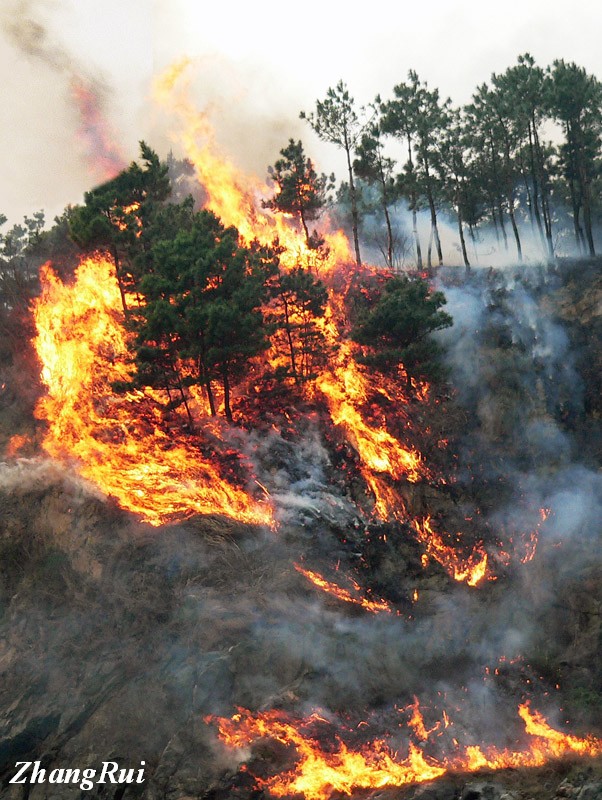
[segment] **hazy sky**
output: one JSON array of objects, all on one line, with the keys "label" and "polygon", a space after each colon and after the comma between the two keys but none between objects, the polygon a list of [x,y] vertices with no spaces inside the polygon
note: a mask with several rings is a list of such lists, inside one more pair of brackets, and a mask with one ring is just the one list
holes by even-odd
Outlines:
[{"label": "hazy sky", "polygon": [[342,77],[359,103],[369,103],[377,92],[388,97],[394,84],[405,79],[410,68],[459,104],[468,101],[475,86],[514,63],[518,54],[529,51],[542,66],[558,58],[572,59],[602,79],[602,5],[592,0],[583,0],[575,7],[564,0],[444,1],[371,0],[355,13],[347,3],[309,0],[300,3],[181,0],[0,0],[0,66],[2,77],[2,115],[0,159],[1,210],[15,223],[26,213],[43,208],[50,217],[82,199],[82,193],[98,181],[89,152],[96,147],[94,137],[82,135],[81,122],[73,100],[73,80],[92,87],[111,126],[116,146],[127,163],[137,156],[137,141],[143,137],[164,156],[172,144],[168,134],[169,120],[154,107],[150,99],[151,78],[184,54],[198,61],[193,93],[200,109],[211,103],[220,141],[238,164],[263,176],[290,136],[301,137],[322,170],[338,169],[340,163],[328,145],[318,144],[298,116]]}]

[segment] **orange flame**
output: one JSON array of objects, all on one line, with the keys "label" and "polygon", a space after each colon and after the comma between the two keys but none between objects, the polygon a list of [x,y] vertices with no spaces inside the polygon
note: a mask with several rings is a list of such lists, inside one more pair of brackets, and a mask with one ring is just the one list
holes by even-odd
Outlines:
[{"label": "orange flame", "polygon": [[479,544],[474,548],[468,559],[463,560],[451,546],[445,544],[441,536],[432,529],[430,514],[423,520],[413,520],[412,524],[418,536],[418,540],[425,545],[427,555],[439,562],[454,579],[460,582],[464,582],[473,587],[479,584],[487,575],[488,555]]},{"label": "orange flame", "polygon": [[[323,749],[319,740],[319,726],[329,723],[316,712],[305,720],[294,720],[278,709],[256,714],[242,709],[231,718],[207,717],[206,721],[217,725],[221,741],[230,748],[241,749],[264,739],[273,739],[295,750],[296,761],[293,768],[277,776],[255,779],[258,787],[267,790],[274,798],[301,795],[307,800],[328,800],[336,792],[348,795],[357,790],[395,787],[432,780],[450,772],[541,766],[550,760],[569,754],[594,756],[602,754],[602,740],[591,737],[583,739],[554,730],[538,712],[531,712],[527,703],[519,706],[519,714],[525,725],[526,733],[533,739],[527,748],[520,750],[502,750],[471,745],[450,756],[444,756],[439,759],[427,757],[414,742],[410,742],[406,759],[400,758],[383,739],[374,739],[354,751],[336,734],[330,737],[328,747]],[[412,725],[418,739],[425,740],[436,728],[428,732],[423,723]]]},{"label": "orange flame", "polygon": [[294,566],[296,570],[310,581],[314,586],[344,602],[355,604],[373,613],[378,613],[382,611],[391,613],[392,609],[389,603],[383,600],[377,601],[366,598],[361,596],[361,588],[355,581],[351,580],[352,585],[357,595],[352,595],[349,591],[323,578],[319,573],[305,569],[296,563]]},{"label": "orange flame", "polygon": [[366,381],[352,357],[352,343],[342,341],[336,364],[317,379],[317,388],[326,396],[334,424],[342,427],[360,456],[364,476],[376,495],[376,513],[384,517],[389,510],[385,501],[380,495],[378,482],[374,480],[374,474],[389,474],[395,481],[404,477],[413,484],[428,473],[417,451],[406,448],[383,427],[378,427],[367,424],[361,412],[361,406],[367,400],[368,390]]},{"label": "orange flame", "polygon": [[123,396],[114,395],[112,382],[128,379],[126,334],[122,322],[120,295],[111,263],[101,255],[83,260],[71,286],[64,285],[47,264],[42,270],[42,293],[33,306],[37,333],[34,344],[42,365],[42,379],[48,392],[38,403],[36,414],[49,424],[42,446],[50,456],[63,460],[76,460],[80,474],[98,486],[105,494],[115,496],[122,507],[134,512],[154,526],[191,513],[221,513],[245,522],[272,524],[272,508],[257,503],[243,491],[224,480],[216,469],[184,435],[167,434],[162,428],[160,409],[151,391],[132,391]]},{"label": "orange flame", "polygon": [[188,96],[190,59],[184,58],[165,71],[154,83],[154,97],[159,104],[174,112],[181,124],[180,138],[187,156],[193,164],[198,178],[208,195],[206,207],[220,217],[224,224],[236,226],[246,244],[256,239],[263,245],[270,245],[276,237],[285,249],[282,258],[283,265],[290,268],[300,265],[310,268],[318,268],[325,273],[352,259],[347,238],[342,231],[325,233],[328,254],[323,258],[307,246],[304,235],[283,215],[259,210],[262,200],[266,200],[274,193],[264,182],[239,170],[220,153],[207,114],[197,111]]},{"label": "orange flame", "polygon": [[408,707],[412,710],[412,715],[408,722],[408,726],[413,730],[416,737],[421,741],[427,741],[432,733],[439,729],[440,723],[436,723],[431,729],[427,729],[424,720],[420,707],[419,701],[417,697],[414,697],[414,702]]}]

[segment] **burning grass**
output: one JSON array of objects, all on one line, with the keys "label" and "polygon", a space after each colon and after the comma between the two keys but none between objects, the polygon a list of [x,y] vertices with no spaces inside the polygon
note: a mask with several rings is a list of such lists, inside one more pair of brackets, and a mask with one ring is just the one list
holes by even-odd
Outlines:
[{"label": "burning grass", "polygon": [[[217,726],[221,741],[229,748],[243,750],[257,742],[273,739],[294,752],[294,766],[273,776],[256,778],[256,785],[275,797],[291,797],[300,795],[306,800],[326,800],[338,794],[350,795],[359,790],[397,787],[430,781],[450,773],[492,771],[540,766],[551,760],[570,755],[593,757],[602,755],[602,740],[592,737],[580,738],[552,728],[541,714],[525,703],[519,706],[518,713],[525,726],[526,743],[517,749],[500,749],[478,745],[460,746],[455,738],[456,750],[452,755],[435,757],[427,754],[417,742],[427,742],[439,726],[426,730],[418,701],[414,702],[409,723],[414,739],[410,740],[405,757],[385,739],[376,739],[362,743],[357,749],[347,744],[338,732],[333,732],[327,719],[316,712],[304,720],[293,719],[283,712],[273,711],[255,714],[242,709],[230,719],[209,717],[208,721]],[[449,718],[444,714],[443,726],[451,726]]]}]

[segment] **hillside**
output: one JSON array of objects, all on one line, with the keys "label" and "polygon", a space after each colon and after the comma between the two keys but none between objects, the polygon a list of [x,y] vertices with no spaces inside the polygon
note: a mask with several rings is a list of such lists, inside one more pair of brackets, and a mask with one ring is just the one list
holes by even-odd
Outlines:
[{"label": "hillside", "polygon": [[[2,646],[2,797],[69,797],[78,789],[63,785],[9,786],[16,760],[40,760],[43,767],[96,766],[109,759],[133,768],[146,761],[145,784],[94,788],[93,796],[250,798],[276,792],[273,776],[295,774],[295,750],[268,736],[231,749],[218,741],[219,718],[230,718],[239,707],[257,716],[279,713],[326,757],[344,741],[350,750],[378,753],[380,738],[402,759],[413,741],[431,764],[456,764],[449,775],[425,786],[355,791],[358,797],[509,798],[600,797],[602,790],[600,760],[575,761],[574,754],[559,764],[547,750],[542,768],[524,771],[525,757],[508,770],[459,769],[458,759],[468,746],[527,754],[535,741],[516,715],[519,702],[544,715],[552,728],[582,739],[602,734],[602,563],[600,559],[600,385],[602,294],[598,261],[515,270],[440,271],[435,281],[445,292],[455,326],[438,334],[447,351],[448,378],[423,401],[415,397],[402,406],[372,394],[362,408],[420,451],[430,474],[417,480],[368,470],[348,429],[334,418],[326,396],[293,400],[263,394],[260,414],[242,398],[235,407],[241,421],[225,444],[241,451],[273,505],[276,527],[246,524],[218,515],[183,515],[164,524],[147,524],[76,474],[77,462],[53,463],[40,451],[47,423],[32,418],[31,408],[43,388],[23,378],[37,370],[32,354],[22,350],[4,372],[14,382],[2,393],[2,441],[27,433],[0,471]],[[457,573],[486,552],[488,572],[471,587]],[[379,520],[377,491],[405,509]],[[202,456],[219,458],[223,427]],[[340,797],[326,785],[305,797]],[[231,463],[228,481],[240,480],[242,465]],[[317,574],[327,583],[323,592],[310,578]],[[437,548],[431,527],[451,553]],[[421,734],[416,712],[430,735]]]}]

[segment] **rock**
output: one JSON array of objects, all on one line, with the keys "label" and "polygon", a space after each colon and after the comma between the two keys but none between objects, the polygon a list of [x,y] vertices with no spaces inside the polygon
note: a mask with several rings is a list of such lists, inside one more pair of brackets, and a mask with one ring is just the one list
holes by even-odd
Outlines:
[{"label": "rock", "polygon": [[567,780],[565,780],[557,787],[555,796],[558,798],[573,798],[577,790],[575,786]]},{"label": "rock", "polygon": [[464,789],[461,795],[461,800],[501,800],[502,792],[503,791],[501,787],[495,784],[488,782],[480,782],[476,783],[468,784]]},{"label": "rock", "polygon": [[581,788],[575,796],[579,800],[602,800],[602,781],[600,782],[588,782]]},{"label": "rock", "polygon": [[413,800],[457,800],[459,790],[457,784],[451,781],[441,780],[430,784],[426,784],[418,788],[413,796]]}]

